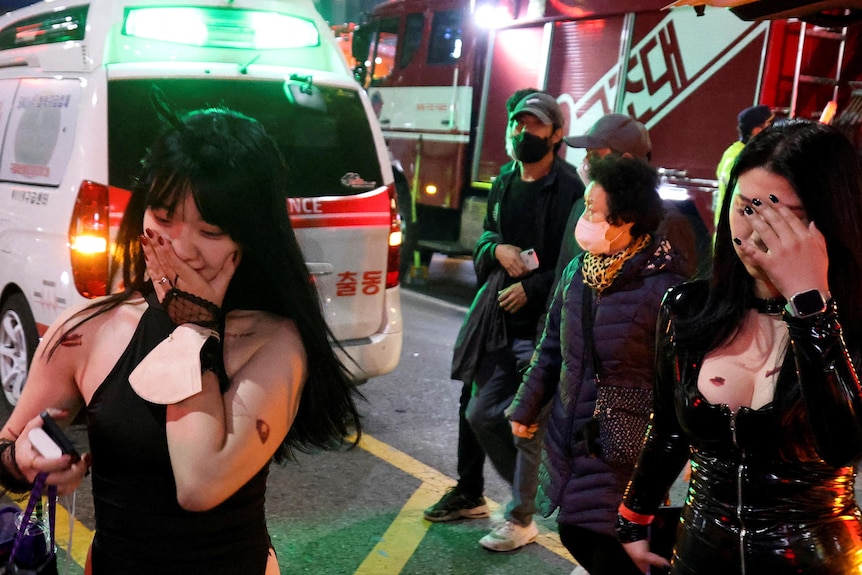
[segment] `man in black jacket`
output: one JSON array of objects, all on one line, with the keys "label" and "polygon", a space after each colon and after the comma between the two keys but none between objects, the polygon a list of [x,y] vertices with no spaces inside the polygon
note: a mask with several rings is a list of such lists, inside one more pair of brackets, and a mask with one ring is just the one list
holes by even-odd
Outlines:
[{"label": "man in black jacket", "polygon": [[535,540],[538,532],[534,519],[538,464],[543,440],[539,432],[530,440],[514,438],[503,411],[511,402],[521,381],[521,369],[529,363],[541,317],[554,283],[555,269],[568,216],[576,199],[583,196],[584,188],[575,168],[556,156],[562,142],[564,118],[553,96],[538,90],[520,98],[510,111],[508,130],[515,161],[505,165],[494,181],[489,194],[484,230],[474,250],[474,263],[480,288],[456,343],[452,377],[464,382],[460,411],[470,426],[459,431],[459,484],[425,512],[427,520],[440,521],[487,516],[488,510],[483,497],[482,452],[464,447],[472,433],[497,470],[512,486],[512,501],[506,506],[505,521],[480,541],[481,546],[494,551],[511,551]]}]

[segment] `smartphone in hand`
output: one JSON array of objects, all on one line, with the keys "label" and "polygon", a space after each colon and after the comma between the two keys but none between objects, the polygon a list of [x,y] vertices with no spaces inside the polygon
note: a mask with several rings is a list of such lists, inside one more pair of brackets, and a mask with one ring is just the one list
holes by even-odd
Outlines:
[{"label": "smartphone in hand", "polygon": [[47,411],[43,411],[40,415],[43,423],[42,427],[34,428],[30,431],[28,437],[32,444],[41,455],[50,459],[56,459],[67,454],[71,455],[73,461],[78,461],[80,456],[75,447]]},{"label": "smartphone in hand", "polygon": [[526,266],[530,270],[536,270],[539,266],[539,260],[537,254],[533,248],[529,248],[521,251],[520,254],[521,259]]}]

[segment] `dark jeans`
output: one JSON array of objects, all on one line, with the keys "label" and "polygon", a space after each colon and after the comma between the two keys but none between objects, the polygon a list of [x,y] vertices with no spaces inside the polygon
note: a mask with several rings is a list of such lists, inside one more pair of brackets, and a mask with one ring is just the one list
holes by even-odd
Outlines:
[{"label": "dark jeans", "polygon": [[471,498],[477,498],[483,495],[484,487],[484,473],[485,453],[466,417],[467,408],[472,395],[473,383],[468,381],[462,385],[459,412],[458,459],[457,465],[458,479],[458,490],[463,494]]},{"label": "dark jeans", "polygon": [[630,558],[617,538],[602,534],[570,524],[558,523],[558,528],[561,542],[577,561],[582,566],[592,575],[643,575]]}]

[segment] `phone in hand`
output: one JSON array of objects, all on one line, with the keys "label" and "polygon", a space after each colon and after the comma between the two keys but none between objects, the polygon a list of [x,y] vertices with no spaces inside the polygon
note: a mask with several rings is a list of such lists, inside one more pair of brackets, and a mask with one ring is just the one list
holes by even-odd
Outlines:
[{"label": "phone in hand", "polygon": [[41,455],[49,459],[56,459],[67,454],[71,455],[73,461],[77,461],[81,458],[73,444],[46,410],[39,415],[42,419],[42,427],[32,428],[28,435],[32,444]]},{"label": "phone in hand", "polygon": [[521,251],[520,254],[521,259],[526,266],[530,270],[536,270],[539,266],[539,260],[534,248],[530,248]]}]

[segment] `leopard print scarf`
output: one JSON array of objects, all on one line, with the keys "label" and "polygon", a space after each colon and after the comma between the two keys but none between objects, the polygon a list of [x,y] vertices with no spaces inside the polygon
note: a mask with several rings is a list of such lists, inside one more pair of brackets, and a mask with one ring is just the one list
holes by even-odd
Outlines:
[{"label": "leopard print scarf", "polygon": [[648,234],[644,234],[635,240],[624,250],[612,255],[585,253],[583,260],[582,272],[585,284],[599,292],[603,291],[612,284],[622,269],[624,263],[646,248],[650,243],[652,237]]}]

